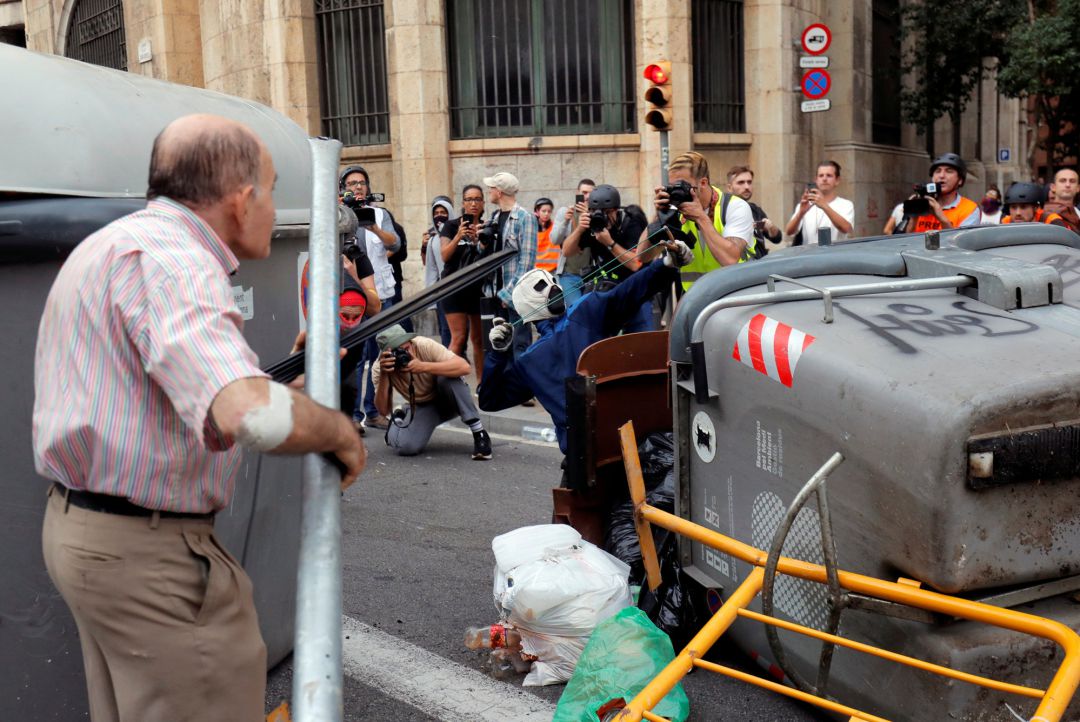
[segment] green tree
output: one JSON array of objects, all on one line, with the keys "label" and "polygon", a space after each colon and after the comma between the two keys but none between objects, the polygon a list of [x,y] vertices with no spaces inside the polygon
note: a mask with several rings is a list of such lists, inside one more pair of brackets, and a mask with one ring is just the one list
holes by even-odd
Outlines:
[{"label": "green tree", "polygon": [[1036,127],[1046,127],[1046,134],[1037,133],[1027,159],[1031,162],[1036,145],[1046,150],[1051,165],[1059,165],[1080,154],[1080,82],[1080,45],[1077,41],[1077,32],[1080,27],[1080,0],[1060,0],[1038,4],[1029,0],[1027,17],[1011,31],[1005,46],[1005,57],[998,75],[999,89],[1008,97],[1029,99],[1036,118]]},{"label": "green tree", "polygon": [[[1030,99],[1038,121],[1047,127],[1046,138],[1036,138],[1055,164],[1077,154],[1080,137],[1080,89],[1076,78],[1080,68],[1080,46],[1075,39],[1080,23],[1080,0],[1029,0],[1025,3],[1003,0],[949,4],[924,0],[912,0],[903,7],[901,29],[905,51],[901,71],[910,78],[910,84],[901,91],[901,107],[904,120],[918,127],[927,139],[928,152],[934,153],[932,125],[938,118],[947,116],[952,120],[955,146],[959,146],[960,118],[983,76],[996,71],[999,91],[1007,97]],[[1029,150],[1029,163],[1035,148],[1035,144]]]}]

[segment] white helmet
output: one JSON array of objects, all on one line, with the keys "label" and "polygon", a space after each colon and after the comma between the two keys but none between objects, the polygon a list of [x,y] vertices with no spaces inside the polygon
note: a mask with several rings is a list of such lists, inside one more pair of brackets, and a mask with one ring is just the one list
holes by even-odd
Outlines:
[{"label": "white helmet", "polygon": [[512,302],[515,310],[525,322],[535,322],[556,317],[565,313],[565,304],[563,298],[563,291],[551,273],[543,269],[533,269],[523,275],[515,285],[512,295]]}]

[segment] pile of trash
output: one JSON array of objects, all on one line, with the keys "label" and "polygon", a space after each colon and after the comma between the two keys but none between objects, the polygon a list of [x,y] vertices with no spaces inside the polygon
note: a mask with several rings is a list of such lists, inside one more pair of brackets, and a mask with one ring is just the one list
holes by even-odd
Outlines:
[{"label": "pile of trash", "polygon": [[596,626],[632,604],[628,582],[629,566],[585,540],[572,527],[557,524],[523,527],[496,537],[492,544],[496,560],[494,590],[494,600],[501,624],[467,631],[466,644],[469,648],[492,647],[492,669],[505,669],[507,661],[518,671],[530,670],[523,683],[527,686],[540,686],[564,682],[571,677],[579,657]]}]

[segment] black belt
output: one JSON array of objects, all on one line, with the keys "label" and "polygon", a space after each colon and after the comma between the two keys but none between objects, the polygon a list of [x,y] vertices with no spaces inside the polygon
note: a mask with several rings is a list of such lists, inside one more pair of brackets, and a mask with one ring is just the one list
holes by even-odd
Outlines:
[{"label": "black belt", "polygon": [[156,511],[160,518],[203,520],[212,521],[215,513],[195,513],[155,510],[139,506],[122,497],[97,493],[81,490],[70,489],[58,483],[54,483],[55,492],[65,496],[68,503],[86,510],[117,515],[141,517],[151,517]]}]

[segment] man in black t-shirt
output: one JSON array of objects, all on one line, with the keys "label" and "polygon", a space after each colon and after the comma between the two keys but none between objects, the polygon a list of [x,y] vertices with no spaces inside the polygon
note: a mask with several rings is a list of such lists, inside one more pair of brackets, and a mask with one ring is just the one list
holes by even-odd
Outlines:
[{"label": "man in black t-shirt", "polygon": [[[636,253],[636,248],[648,225],[644,212],[634,205],[622,209],[619,191],[611,185],[603,184],[593,189],[588,198],[589,214],[582,217],[578,225],[567,237],[563,244],[563,256],[574,257],[587,248],[592,253],[592,265],[582,272],[582,292],[609,289],[640,269],[642,264]],[[622,330],[627,333],[654,330],[651,299],[642,305],[637,316]]]}]

